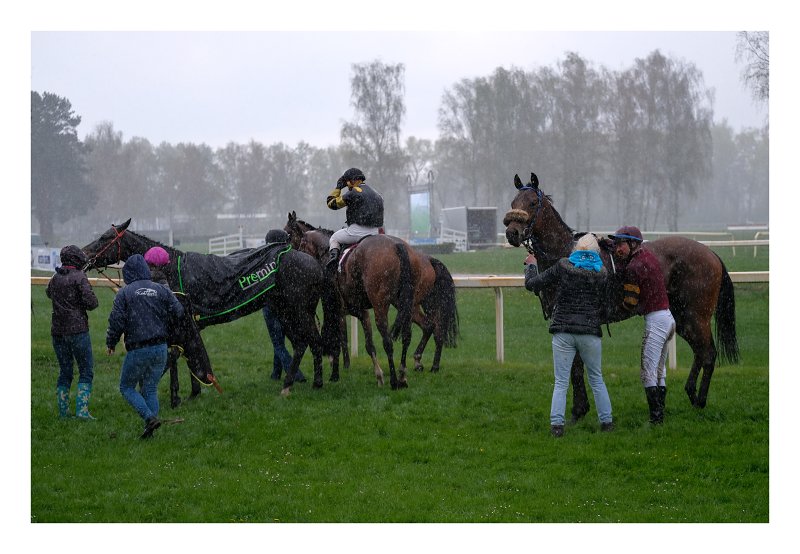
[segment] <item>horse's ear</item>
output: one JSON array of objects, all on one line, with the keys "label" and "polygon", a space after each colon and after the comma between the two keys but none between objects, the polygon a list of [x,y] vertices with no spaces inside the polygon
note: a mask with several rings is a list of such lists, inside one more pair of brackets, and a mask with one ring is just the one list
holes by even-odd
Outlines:
[{"label": "horse's ear", "polygon": [[531,184],[533,187],[538,189],[539,183],[539,182],[538,178],[535,173],[531,172]]},{"label": "horse's ear", "polygon": [[517,189],[521,189],[523,186],[523,184],[518,174],[515,174],[514,179],[514,185]]},{"label": "horse's ear", "polygon": [[122,231],[126,230],[129,225],[131,221],[131,218],[128,219],[128,220],[118,226],[116,226],[116,228],[118,231]]},{"label": "horse's ear", "polygon": [[288,213],[288,219],[291,223],[292,222],[296,220],[296,213],[294,210]]}]

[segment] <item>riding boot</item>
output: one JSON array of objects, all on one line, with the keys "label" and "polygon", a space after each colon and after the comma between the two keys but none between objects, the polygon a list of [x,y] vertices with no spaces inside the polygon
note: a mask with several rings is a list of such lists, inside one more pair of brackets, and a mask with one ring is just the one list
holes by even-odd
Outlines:
[{"label": "riding boot", "polygon": [[92,420],[96,419],[89,412],[89,402],[91,395],[92,385],[89,383],[78,383],[78,390],[76,402],[76,417],[81,419]]},{"label": "riding boot", "polygon": [[658,386],[659,392],[659,399],[662,410],[662,411],[665,415],[666,410],[666,406],[665,402],[667,391],[667,387],[665,386]]},{"label": "riding boot", "polygon": [[64,418],[69,417],[68,410],[69,412],[69,387],[63,386],[57,386],[57,399],[58,413],[60,418]]},{"label": "riding boot", "polygon": [[326,265],[326,270],[330,273],[335,273],[336,269],[336,265],[337,263],[340,250],[337,248],[332,248],[329,252],[329,259]]},{"label": "riding boot", "polygon": [[660,394],[657,386],[650,387],[646,387],[645,391],[650,413],[650,424],[659,424],[663,423],[663,406],[660,401]]}]

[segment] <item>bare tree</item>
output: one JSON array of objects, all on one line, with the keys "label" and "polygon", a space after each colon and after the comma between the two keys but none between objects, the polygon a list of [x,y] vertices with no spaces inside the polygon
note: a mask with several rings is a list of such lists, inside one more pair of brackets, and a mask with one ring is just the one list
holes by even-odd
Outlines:
[{"label": "bare tree", "polygon": [[351,78],[351,102],[355,110],[355,120],[344,124],[341,130],[342,145],[349,161],[360,166],[367,176],[369,182],[383,195],[386,207],[395,212],[390,215],[394,221],[407,221],[407,212],[403,209],[406,205],[405,177],[403,173],[404,157],[400,140],[401,125],[406,111],[404,100],[404,83],[405,67],[402,63],[393,65],[375,61],[365,64],[353,64],[353,74]]},{"label": "bare tree", "polygon": [[745,65],[741,74],[741,78],[744,84],[751,89],[753,97],[758,100],[765,101],[769,100],[769,35],[768,31],[750,32],[742,31],[737,34],[737,41],[735,58],[737,62],[745,61]]}]

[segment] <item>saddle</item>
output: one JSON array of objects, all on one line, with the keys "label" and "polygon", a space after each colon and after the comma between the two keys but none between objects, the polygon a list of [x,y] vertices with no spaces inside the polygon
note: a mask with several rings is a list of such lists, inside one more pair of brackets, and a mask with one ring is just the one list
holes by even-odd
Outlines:
[{"label": "saddle", "polygon": [[[368,235],[363,237],[356,242],[343,248],[339,257],[337,268],[338,273],[344,273],[345,262],[347,258],[358,246],[365,239],[376,235]],[[385,234],[385,233],[382,227],[379,230],[379,234]]]}]

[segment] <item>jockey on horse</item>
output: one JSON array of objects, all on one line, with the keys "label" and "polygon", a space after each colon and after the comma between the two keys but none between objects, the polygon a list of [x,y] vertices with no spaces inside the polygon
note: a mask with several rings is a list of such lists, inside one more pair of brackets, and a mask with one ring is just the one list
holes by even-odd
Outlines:
[{"label": "jockey on horse", "polygon": [[327,204],[330,209],[337,210],[346,207],[346,227],[337,231],[330,237],[329,246],[329,259],[326,265],[326,269],[331,275],[335,272],[341,246],[357,243],[366,236],[379,234],[383,225],[383,218],[384,212],[382,195],[364,183],[366,178],[361,170],[357,168],[350,168],[339,178],[335,189],[327,196]]}]

